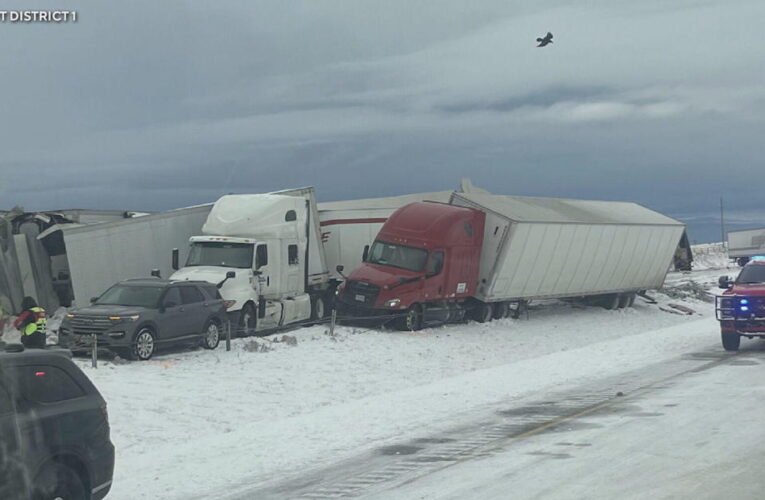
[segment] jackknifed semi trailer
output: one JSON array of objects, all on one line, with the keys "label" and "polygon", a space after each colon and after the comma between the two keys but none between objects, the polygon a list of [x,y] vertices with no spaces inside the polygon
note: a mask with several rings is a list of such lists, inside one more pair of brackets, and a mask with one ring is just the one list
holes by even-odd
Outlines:
[{"label": "jackknifed semi trailer", "polygon": [[531,300],[579,297],[607,308],[630,307],[639,291],[661,288],[685,227],[683,223],[634,203],[507,196],[482,193],[453,193],[449,203],[412,203],[396,211],[382,227],[364,262],[349,274],[346,282],[339,287],[337,301],[340,309],[352,315],[392,317],[401,328],[412,329],[470,318],[483,322],[517,313]]}]

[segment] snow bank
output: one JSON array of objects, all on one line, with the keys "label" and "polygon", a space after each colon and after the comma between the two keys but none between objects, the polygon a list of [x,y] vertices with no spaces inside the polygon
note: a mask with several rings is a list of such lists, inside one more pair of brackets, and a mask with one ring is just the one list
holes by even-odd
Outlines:
[{"label": "snow bank", "polygon": [[693,270],[720,269],[735,268],[739,267],[727,256],[727,251],[723,243],[704,244],[692,245],[691,249],[693,254]]}]

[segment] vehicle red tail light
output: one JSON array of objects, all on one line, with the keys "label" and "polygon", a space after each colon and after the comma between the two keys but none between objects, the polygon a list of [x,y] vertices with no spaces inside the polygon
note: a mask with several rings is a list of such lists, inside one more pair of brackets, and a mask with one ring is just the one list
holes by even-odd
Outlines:
[{"label": "vehicle red tail light", "polygon": [[236,302],[235,300],[224,300],[223,303],[225,308],[228,309],[232,307]]}]

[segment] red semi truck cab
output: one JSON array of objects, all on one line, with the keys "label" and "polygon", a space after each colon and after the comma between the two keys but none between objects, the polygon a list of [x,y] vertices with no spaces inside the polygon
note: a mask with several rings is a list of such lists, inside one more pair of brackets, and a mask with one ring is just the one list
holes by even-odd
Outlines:
[{"label": "red semi truck cab", "polygon": [[749,338],[759,337],[765,339],[765,256],[753,257],[741,270],[735,281],[731,281],[727,275],[719,278],[719,287],[726,290],[722,295],[716,297],[716,318],[720,321],[722,343],[725,350],[732,351],[738,350],[742,336]]},{"label": "red semi truck cab", "polygon": [[477,210],[433,202],[416,202],[404,206],[395,211],[384,224],[361,265],[351,272],[346,281],[338,290],[337,300],[338,310],[358,316],[395,317],[399,327],[408,330],[416,330],[423,326],[461,320],[465,315],[464,303],[469,300],[477,286],[481,250],[484,232],[485,214]]}]

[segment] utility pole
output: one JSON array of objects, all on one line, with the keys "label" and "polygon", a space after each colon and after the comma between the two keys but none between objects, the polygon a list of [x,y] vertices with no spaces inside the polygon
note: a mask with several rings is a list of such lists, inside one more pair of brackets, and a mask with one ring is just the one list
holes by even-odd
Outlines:
[{"label": "utility pole", "polygon": [[723,198],[721,195],[720,200],[720,208],[721,230],[721,235],[722,239],[721,240],[723,248],[725,248],[726,239],[725,234],[724,218],[723,203]]}]

